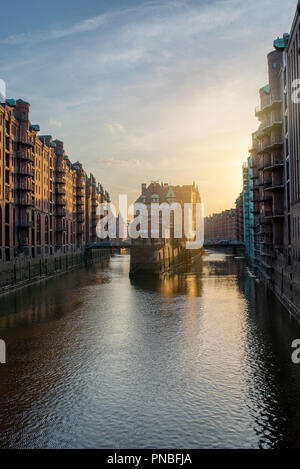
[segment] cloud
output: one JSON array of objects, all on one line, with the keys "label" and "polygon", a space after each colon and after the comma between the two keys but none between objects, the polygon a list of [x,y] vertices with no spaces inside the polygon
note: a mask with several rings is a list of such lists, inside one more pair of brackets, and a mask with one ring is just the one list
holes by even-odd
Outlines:
[{"label": "cloud", "polygon": [[141,162],[139,160],[135,159],[128,160],[118,159],[109,159],[107,160],[102,160],[101,162],[105,165],[109,167],[118,168],[135,168],[141,166]]},{"label": "cloud", "polygon": [[120,134],[124,134],[125,132],[125,130],[122,124],[118,123],[110,123],[106,125],[111,135],[115,135],[113,136]]},{"label": "cloud", "polygon": [[[34,33],[23,33],[10,35],[0,40],[0,44],[11,45],[19,45],[44,42],[45,41],[52,41],[78,34],[88,33],[96,30],[115,19],[124,17],[128,18],[127,25],[123,30],[126,36],[134,35],[139,41],[142,37],[146,41],[157,37],[169,41],[180,31],[182,35],[189,36],[196,34],[200,31],[204,32],[208,32],[218,27],[234,22],[242,13],[242,3],[238,0],[227,0],[222,9],[219,7],[218,2],[212,2],[212,6],[201,5],[200,11],[196,8],[190,8],[187,1],[183,0],[181,1],[173,1],[163,4],[155,2],[149,2],[143,3],[136,7],[129,7],[94,16],[74,23],[68,26],[64,24],[60,27]],[[131,18],[141,19],[138,23],[129,19]],[[152,20],[149,24],[149,15],[152,15]]]},{"label": "cloud", "polygon": [[49,121],[49,125],[53,127],[56,127],[61,128],[62,126],[62,122],[54,119],[50,119]]},{"label": "cloud", "polygon": [[[99,15],[96,7],[90,17],[70,24],[71,18],[66,17],[62,26],[48,24],[43,32],[33,28],[30,34],[18,34],[0,40],[2,61],[1,74],[15,97],[25,97],[31,104],[32,119],[40,123],[45,134],[48,125],[58,129],[63,125],[60,137],[64,140],[72,159],[82,161],[87,171],[95,172],[110,191],[139,190],[139,181],[146,179],[171,179],[175,184],[189,183],[193,178],[209,182],[202,193],[212,206],[220,195],[220,185],[227,184],[222,208],[231,204],[240,189],[241,175],[240,162],[247,150],[251,132],[257,125],[253,110],[258,98],[258,89],[267,81],[267,66],[266,55],[272,48],[272,39],[290,26],[295,7],[295,0],[253,0],[249,3],[242,0],[177,0],[134,2],[127,0],[122,8],[113,9],[110,5],[104,15]],[[37,44],[32,55],[32,48],[15,47],[12,54],[10,47],[2,46],[5,42],[12,45]],[[53,119],[48,116],[58,116],[62,120]]]},{"label": "cloud", "polygon": [[0,39],[0,43],[8,45],[17,45],[27,43],[31,43],[37,41],[39,42],[55,40],[70,36],[75,34],[79,34],[89,32],[97,29],[101,26],[105,24],[107,18],[107,14],[100,15],[77,22],[68,27],[64,26],[59,29],[54,29],[43,32],[38,32],[37,34],[27,33],[23,33],[15,35],[11,35],[1,40]]}]

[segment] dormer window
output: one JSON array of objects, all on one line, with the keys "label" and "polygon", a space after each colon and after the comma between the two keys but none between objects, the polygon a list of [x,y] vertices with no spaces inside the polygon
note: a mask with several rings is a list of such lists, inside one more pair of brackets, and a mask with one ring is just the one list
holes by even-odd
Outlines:
[{"label": "dormer window", "polygon": [[154,203],[159,203],[159,195],[156,194],[152,194],[151,198],[151,202]]}]

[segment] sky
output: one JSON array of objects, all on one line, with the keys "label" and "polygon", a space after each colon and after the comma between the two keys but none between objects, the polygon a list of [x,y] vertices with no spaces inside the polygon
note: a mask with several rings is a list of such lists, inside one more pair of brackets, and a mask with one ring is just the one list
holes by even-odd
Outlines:
[{"label": "sky", "polygon": [[142,0],[53,0],[49,2],[15,0],[1,4],[0,57],[0,77],[6,81],[7,97],[23,99],[31,103],[31,122],[40,124],[42,134],[49,134],[65,142],[66,152],[72,161],[81,161],[88,173],[92,173],[111,194],[113,202],[117,202],[118,194],[127,194],[130,203],[140,194],[141,182],[149,183],[154,180],[176,185],[197,183],[207,214],[233,207],[236,199],[242,188],[242,163],[246,160],[248,147],[251,143],[251,134],[258,126],[253,110],[258,103],[258,90],[267,83],[267,53],[272,50],[273,40],[285,32],[289,32],[296,8],[296,0],[166,0],[162,1]]}]

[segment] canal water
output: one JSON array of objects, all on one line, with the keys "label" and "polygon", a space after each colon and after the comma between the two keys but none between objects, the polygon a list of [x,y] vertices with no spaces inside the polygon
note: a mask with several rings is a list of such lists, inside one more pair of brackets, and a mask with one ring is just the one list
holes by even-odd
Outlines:
[{"label": "canal water", "polygon": [[133,280],[129,278],[129,255],[115,255],[107,265],[91,266],[26,288],[0,298],[0,337],[7,343],[7,365],[0,365],[0,448],[273,448],[300,447],[300,367],[291,362],[291,342],[300,337],[300,328],[274,297],[247,270],[244,260],[219,252],[211,251],[187,272],[160,279],[141,278]]}]

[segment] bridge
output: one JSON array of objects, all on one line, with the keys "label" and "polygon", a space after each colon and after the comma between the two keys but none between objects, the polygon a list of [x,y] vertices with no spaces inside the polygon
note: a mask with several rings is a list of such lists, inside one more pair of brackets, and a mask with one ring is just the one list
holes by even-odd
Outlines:
[{"label": "bridge", "polygon": [[204,242],[204,247],[243,247],[245,246],[244,242],[228,239],[213,238],[211,239],[205,239]]},{"label": "bridge", "polygon": [[[88,243],[85,249],[88,251],[92,249],[109,248],[131,248],[131,239],[127,239],[123,240],[116,239],[114,240],[103,240],[98,242],[92,243]],[[234,240],[218,239],[204,239],[204,247],[238,247],[242,248],[246,245],[242,242]]]},{"label": "bridge", "polygon": [[88,251],[93,249],[108,248],[130,248],[131,244],[131,240],[130,239],[127,239],[123,240],[111,240],[101,241],[93,243],[88,243],[85,248],[87,252]]}]

